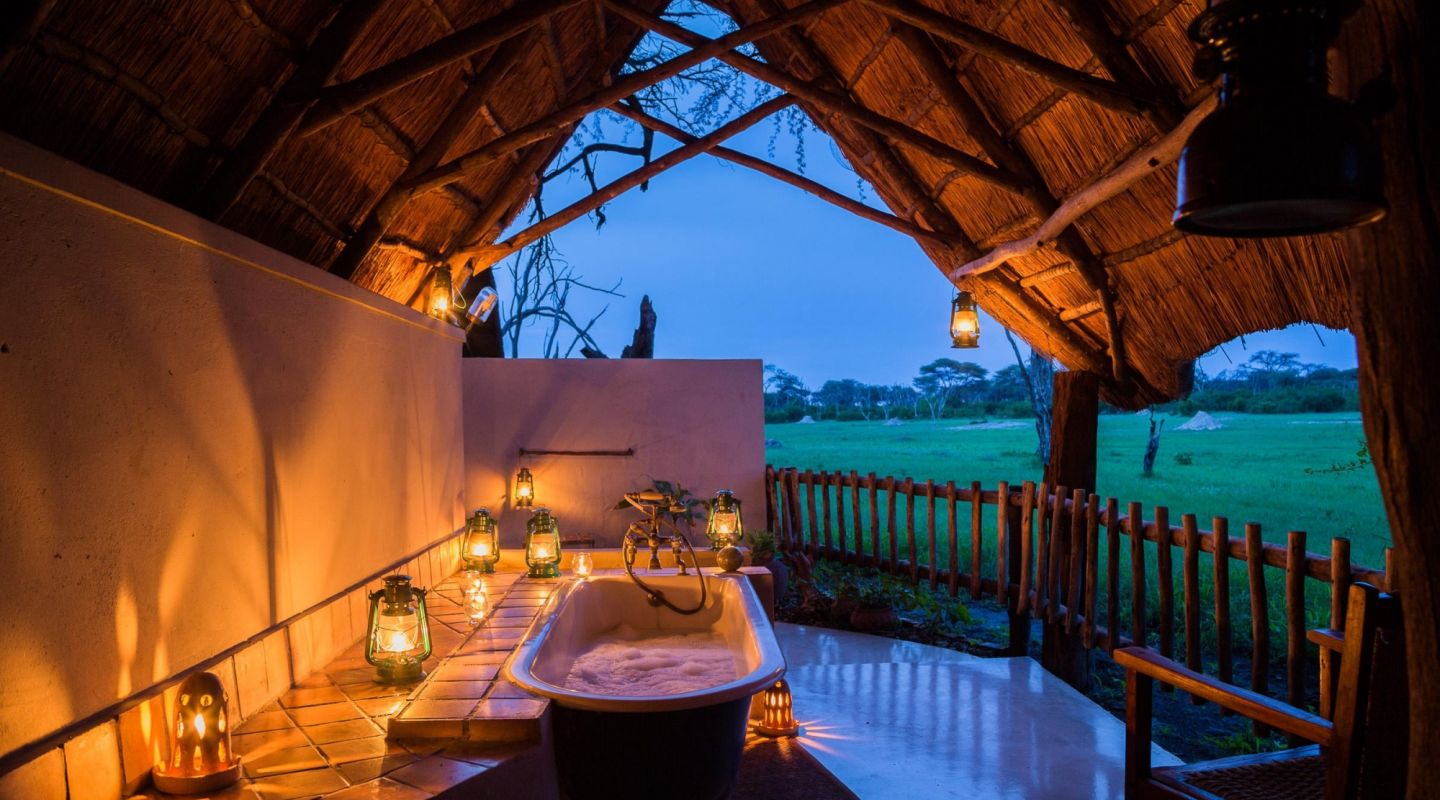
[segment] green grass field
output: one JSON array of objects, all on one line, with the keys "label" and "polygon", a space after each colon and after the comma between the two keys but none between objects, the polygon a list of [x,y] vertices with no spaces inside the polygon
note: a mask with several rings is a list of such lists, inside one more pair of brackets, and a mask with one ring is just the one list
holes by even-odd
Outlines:
[{"label": "green grass field", "polygon": [[[1168,505],[1173,525],[1183,513],[1196,513],[1204,529],[1212,516],[1228,516],[1232,536],[1242,535],[1244,522],[1260,522],[1266,541],[1283,542],[1287,530],[1305,530],[1311,552],[1328,553],[1330,536],[1350,537],[1353,562],[1377,568],[1383,567],[1383,550],[1390,542],[1376,479],[1369,466],[1335,473],[1325,469],[1354,462],[1363,437],[1358,414],[1352,413],[1283,415],[1217,414],[1225,428],[1212,431],[1175,431],[1185,418],[1168,417],[1152,477],[1142,475],[1142,459],[1148,433],[1148,419],[1142,415],[1108,415],[1100,417],[1097,491],[1104,497],[1143,502],[1147,519],[1154,505]],[[880,422],[828,422],[766,425],[766,438],[780,444],[767,447],[767,460],[774,466],[867,472],[966,485],[975,479],[991,490],[1002,479],[1015,484],[1040,478],[1041,466],[1035,455],[1035,431],[1028,421],[990,420],[991,424],[1019,423],[1014,427],[976,427],[968,418],[886,425]],[[1190,454],[1190,465],[1177,463],[1178,454]]]}]

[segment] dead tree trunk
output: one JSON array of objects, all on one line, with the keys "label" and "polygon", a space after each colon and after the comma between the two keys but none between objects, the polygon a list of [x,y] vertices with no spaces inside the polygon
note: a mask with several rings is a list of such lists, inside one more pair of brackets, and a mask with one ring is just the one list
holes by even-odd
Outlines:
[{"label": "dead tree trunk", "polygon": [[1018,344],[1008,327],[1005,332],[1016,358],[1036,422],[1037,442],[1036,456],[1044,463],[1049,459],[1051,447],[1052,387],[1054,372],[1053,366],[1048,358],[1042,358],[1032,349],[1028,364],[1021,354]]},{"label": "dead tree trunk", "polygon": [[1146,477],[1153,474],[1154,463],[1157,456],[1165,420],[1161,420],[1157,427],[1152,409],[1149,420],[1149,436],[1143,460],[1143,472]]},{"label": "dead tree trunk", "polygon": [[[1094,372],[1058,372],[1053,379],[1053,412],[1051,432],[1051,447],[1044,477],[1047,486],[1095,491],[1100,379]],[[1044,623],[1041,650],[1041,665],[1074,687],[1084,690],[1089,688],[1092,664],[1091,656],[1079,634],[1066,632],[1063,620]],[[1069,540],[1073,526],[1068,516],[1054,529],[1061,533],[1051,545],[1059,548],[1062,566],[1074,551]],[[1070,589],[1072,570],[1061,568],[1060,573],[1060,597],[1083,596],[1084,587],[1073,594]]]},{"label": "dead tree trunk", "polygon": [[1342,76],[1353,90],[1378,76],[1392,85],[1399,100],[1376,122],[1384,155],[1385,189],[1391,212],[1384,221],[1349,232],[1346,240],[1352,271],[1352,327],[1357,339],[1364,425],[1393,537],[1405,628],[1410,704],[1408,798],[1440,798],[1440,616],[1440,472],[1440,383],[1435,380],[1434,365],[1440,362],[1440,196],[1440,76],[1440,6],[1428,0],[1372,0],[1355,14],[1342,33]]},{"label": "dead tree trunk", "polygon": [[653,358],[655,330],[658,319],[649,297],[644,295],[640,305],[640,318],[639,325],[634,333],[631,344],[624,347],[622,353],[621,358]]}]

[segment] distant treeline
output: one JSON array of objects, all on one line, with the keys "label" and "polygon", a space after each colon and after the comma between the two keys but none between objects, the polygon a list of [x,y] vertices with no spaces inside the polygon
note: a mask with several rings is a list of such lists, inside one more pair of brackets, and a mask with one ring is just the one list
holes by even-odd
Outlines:
[{"label": "distant treeline", "polygon": [[[922,366],[910,384],[874,385],[852,379],[830,380],[812,391],[794,374],[771,364],[765,367],[765,411],[767,423],[794,422],[806,417],[844,421],[999,417],[1026,418],[1035,413],[1026,386],[1027,374],[1016,364],[992,373],[975,363],[943,358]],[[1358,370],[1301,363],[1297,354],[1259,350],[1245,363],[1210,377],[1197,366],[1193,393],[1188,397],[1156,408],[1187,416],[1201,410],[1268,414],[1358,410]]]}]

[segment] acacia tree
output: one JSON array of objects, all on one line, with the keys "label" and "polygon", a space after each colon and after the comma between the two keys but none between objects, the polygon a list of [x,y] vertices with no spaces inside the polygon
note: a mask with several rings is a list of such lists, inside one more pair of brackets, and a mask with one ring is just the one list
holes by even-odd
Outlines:
[{"label": "acacia tree", "polygon": [[933,419],[939,419],[952,398],[965,391],[984,384],[987,372],[982,366],[969,362],[961,362],[948,358],[939,358],[921,367],[913,384],[923,397]]}]

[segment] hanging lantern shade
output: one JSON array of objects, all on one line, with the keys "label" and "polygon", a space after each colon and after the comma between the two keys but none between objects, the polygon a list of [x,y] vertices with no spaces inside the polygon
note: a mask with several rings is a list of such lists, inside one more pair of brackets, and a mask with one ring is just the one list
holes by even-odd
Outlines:
[{"label": "hanging lantern shade", "polygon": [[466,569],[485,574],[493,573],[499,560],[498,525],[486,508],[479,508],[467,519],[467,528],[462,541],[462,558]]},{"label": "hanging lantern shade", "polygon": [[765,736],[776,737],[788,737],[798,735],[800,728],[793,714],[793,699],[788,682],[781,678],[761,693],[761,719],[754,727],[755,732]]},{"label": "hanging lantern shade", "polygon": [[498,294],[495,289],[487,286],[480,290],[466,311],[466,327],[472,327],[477,324],[482,324],[489,319],[498,304]]},{"label": "hanging lantern shade", "polygon": [[710,505],[707,529],[707,535],[711,542],[713,549],[718,550],[742,541],[744,534],[740,502],[730,489],[718,490]]},{"label": "hanging lantern shade", "polygon": [[977,305],[969,292],[961,291],[953,298],[950,328],[952,347],[958,349],[969,349],[978,348],[980,329]]},{"label": "hanging lantern shade", "polygon": [[546,507],[537,508],[527,523],[526,550],[526,563],[529,569],[528,576],[534,578],[553,578],[560,576],[561,545],[557,522]]},{"label": "hanging lantern shade", "polygon": [[365,641],[365,659],[376,668],[381,683],[410,683],[424,678],[423,661],[431,655],[432,649],[425,599],[426,589],[414,588],[408,575],[390,575],[385,578],[384,587],[370,595],[369,631]]},{"label": "hanging lantern shade", "polygon": [[231,732],[227,714],[227,697],[220,679],[211,672],[198,672],[186,677],[179,687],[172,727],[173,745],[169,758],[153,767],[152,774],[156,787],[162,791],[175,794],[194,794],[215,791],[235,783],[240,778],[241,762],[232,749]]},{"label": "hanging lantern shade", "polygon": [[522,466],[516,474],[513,503],[516,508],[533,508],[535,497],[534,478],[529,469]]},{"label": "hanging lantern shade", "polygon": [[452,276],[448,266],[440,264],[433,266],[427,279],[426,300],[426,313],[433,318],[449,322],[454,300],[454,290]]},{"label": "hanging lantern shade", "polygon": [[1221,77],[1218,107],[1192,133],[1181,152],[1174,226],[1187,233],[1225,237],[1274,237],[1322,233],[1375,222],[1386,214],[1378,141],[1369,121],[1355,106],[1328,93],[1327,48],[1338,34],[1341,23],[1359,4],[1358,0],[1211,0],[1209,8],[1194,19],[1188,35],[1201,46],[1195,57],[1194,73],[1204,82]]}]

